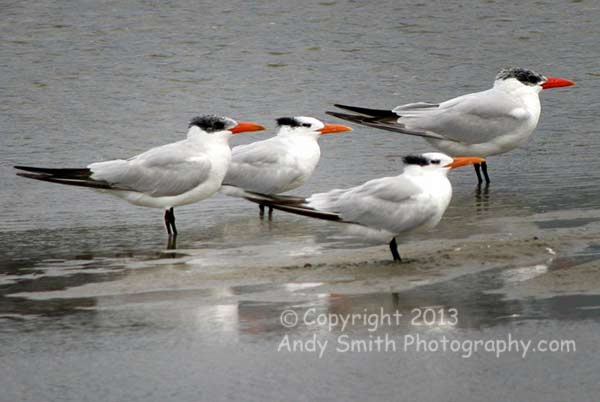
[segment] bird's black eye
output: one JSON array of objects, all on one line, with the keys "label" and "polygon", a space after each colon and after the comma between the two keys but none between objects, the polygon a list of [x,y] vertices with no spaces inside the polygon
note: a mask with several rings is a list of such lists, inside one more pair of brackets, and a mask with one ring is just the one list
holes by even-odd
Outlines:
[{"label": "bird's black eye", "polygon": [[439,160],[432,160],[429,162],[433,164],[437,164],[439,165],[441,161]]},{"label": "bird's black eye", "polygon": [[309,123],[303,123],[302,126],[305,127],[310,128],[311,126],[311,124]]}]

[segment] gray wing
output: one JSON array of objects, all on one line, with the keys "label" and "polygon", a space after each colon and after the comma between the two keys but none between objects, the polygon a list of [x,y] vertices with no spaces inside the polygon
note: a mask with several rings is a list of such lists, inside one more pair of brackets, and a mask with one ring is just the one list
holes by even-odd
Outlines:
[{"label": "gray wing", "polygon": [[91,177],[95,180],[102,180],[120,189],[126,189],[143,193],[156,197],[179,195],[191,190],[206,181],[210,174],[211,162],[207,155],[200,152],[196,149],[190,147],[183,142],[179,142],[155,148],[130,159],[93,163],[87,167],[93,172]]},{"label": "gray wing", "polygon": [[458,141],[468,144],[487,142],[499,136],[519,130],[524,122],[531,117],[525,108],[512,98],[499,91],[492,89],[487,91],[462,96],[442,103],[438,106],[430,104],[419,103],[399,106],[393,110],[399,115],[398,123],[402,124],[409,130],[420,130],[442,136],[451,140]]},{"label": "gray wing", "polygon": [[251,191],[266,194],[274,194],[285,191],[297,181],[303,177],[303,173],[295,159],[287,150],[286,146],[278,141],[271,141],[267,140],[235,147],[232,151],[232,160],[223,183],[227,185],[233,185]]},{"label": "gray wing", "polygon": [[421,225],[435,215],[436,211],[435,204],[431,198],[405,177],[398,176],[372,180],[360,186],[342,190],[333,190],[327,193],[321,193],[311,196],[307,201],[308,206],[324,211],[337,213],[345,221],[353,222],[374,228],[387,230],[393,233],[400,233]]}]

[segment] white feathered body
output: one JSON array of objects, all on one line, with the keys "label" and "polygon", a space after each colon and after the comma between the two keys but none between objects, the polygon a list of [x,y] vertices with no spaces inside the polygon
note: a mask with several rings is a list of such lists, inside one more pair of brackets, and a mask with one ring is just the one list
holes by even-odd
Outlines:
[{"label": "white feathered body", "polygon": [[151,149],[127,160],[115,160],[89,164],[88,168],[92,171],[92,179],[107,182],[116,189],[102,190],[121,198],[133,204],[141,206],[167,209],[172,207],[194,203],[210,196],[217,192],[227,171],[231,158],[231,150],[228,144],[231,133],[225,132],[208,134],[192,126],[187,139]]},{"label": "white feathered body", "polygon": [[353,188],[332,190],[326,193],[314,194],[306,200],[306,206],[322,211],[336,213],[345,221],[365,226],[372,229],[383,230],[395,236],[409,231],[430,229],[438,224],[449,204],[452,196],[452,188],[445,171],[425,171],[419,167],[407,166],[403,174],[393,177],[388,177],[372,180]]},{"label": "white feathered body", "polygon": [[393,111],[400,116],[398,122],[410,130],[425,132],[444,139],[424,138],[438,149],[452,156],[464,155],[487,156],[504,153],[522,145],[528,141],[538,124],[541,108],[539,97],[540,87],[525,86],[513,79],[505,81],[497,81],[491,89],[484,91],[465,95],[443,102],[437,106],[425,103],[409,104],[396,107]]},{"label": "white feathered body", "polygon": [[234,147],[231,164],[224,180],[224,184],[231,185],[249,191],[266,194],[279,194],[302,186],[315,170],[320,158],[320,148],[317,141],[318,133],[312,135],[278,135],[266,140]]}]

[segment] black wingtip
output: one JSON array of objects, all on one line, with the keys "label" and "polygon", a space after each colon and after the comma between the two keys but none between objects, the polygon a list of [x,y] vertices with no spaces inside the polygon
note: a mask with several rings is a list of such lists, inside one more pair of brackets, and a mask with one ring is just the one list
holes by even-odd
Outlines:
[{"label": "black wingtip", "polygon": [[246,190],[245,192],[249,195],[245,197],[248,201],[257,202],[266,202],[282,204],[289,205],[294,205],[298,206],[304,204],[307,200],[304,198],[299,196],[287,195],[276,195],[259,193]]},{"label": "black wingtip", "polygon": [[41,174],[27,173],[23,173],[19,172],[15,175],[22,177],[39,180],[43,180],[45,178],[52,177],[49,175]]},{"label": "black wingtip", "polygon": [[86,179],[90,178],[91,174],[90,169],[86,168],[47,168],[27,166],[15,165],[14,168],[18,170],[21,170],[34,173],[53,176],[58,178],[73,179]]},{"label": "black wingtip", "polygon": [[103,190],[113,189],[120,190],[120,188],[113,187],[107,182],[91,180],[92,179],[80,178],[75,177],[67,178],[61,177],[46,173],[19,173],[21,172],[15,174],[21,177],[48,182],[66,185],[91,188],[98,189],[105,189]]},{"label": "black wingtip", "polygon": [[325,114],[330,115],[335,117],[339,117],[337,116],[339,113],[331,111],[325,111]]},{"label": "black wingtip", "polygon": [[366,119],[368,118],[364,116],[354,115],[343,113],[332,111],[326,111],[325,113],[332,116],[345,120],[357,122],[364,121],[362,120]]},{"label": "black wingtip", "polygon": [[50,173],[43,170],[39,171],[40,168],[32,168],[28,166],[15,166],[15,168],[27,168],[19,170],[27,170],[34,173],[24,173],[18,172],[17,176],[23,177],[30,179],[43,181],[51,183],[64,184],[70,186],[85,187],[106,190],[127,190],[111,186],[110,184],[104,181],[93,180],[89,178],[89,169],[47,169],[51,171],[56,170],[81,171],[86,170],[85,175],[78,174],[73,174],[70,176],[61,176]]},{"label": "black wingtip", "polygon": [[41,168],[34,167],[28,166],[16,165],[12,167],[15,169],[32,172],[39,172]]},{"label": "black wingtip", "polygon": [[334,104],[335,107],[346,110],[361,114],[367,116],[371,118],[384,119],[396,119],[399,117],[396,113],[391,110],[387,109],[377,109],[360,107],[340,104]]},{"label": "black wingtip", "polygon": [[363,109],[365,108],[361,108],[349,105],[339,104],[334,104],[335,107],[338,108],[351,111],[355,111],[357,109]]},{"label": "black wingtip", "polygon": [[310,208],[290,205],[269,203],[268,202],[264,205],[271,207],[278,210],[294,214],[308,217],[316,219],[338,222],[343,223],[353,223],[344,221],[339,215],[331,213],[323,212]]},{"label": "black wingtip", "polygon": [[345,221],[336,213],[320,211],[310,207],[306,206],[306,198],[296,196],[272,195],[248,192],[249,196],[244,198],[249,201],[264,205],[282,211],[298,215],[305,216],[317,219],[332,221],[343,223],[353,223]]},{"label": "black wingtip", "polygon": [[426,132],[416,131],[410,130],[400,124],[395,122],[396,118],[392,121],[375,117],[364,116],[360,115],[354,115],[336,112],[328,111],[326,113],[332,116],[358,124],[382,130],[400,133],[402,134],[434,139],[438,140],[442,139],[450,141],[458,142],[455,140],[450,138],[433,135]]}]

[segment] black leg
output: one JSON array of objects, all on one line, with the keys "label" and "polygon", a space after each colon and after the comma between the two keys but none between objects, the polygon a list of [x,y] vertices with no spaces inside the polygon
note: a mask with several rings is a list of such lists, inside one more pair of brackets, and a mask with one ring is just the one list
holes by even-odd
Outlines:
[{"label": "black leg", "polygon": [[175,224],[174,208],[169,208],[171,209],[165,210],[165,217],[164,215],[165,224],[167,231],[168,235],[171,236],[172,234],[176,236],[177,234],[177,230]]},{"label": "black leg", "polygon": [[[485,177],[486,185],[490,183],[490,179],[488,175],[487,168],[487,164],[485,161],[481,163],[481,167],[484,177]],[[481,184],[481,181],[480,182]]]},{"label": "black leg", "polygon": [[264,213],[265,207],[263,204],[259,204],[259,217],[262,218],[264,217]]},{"label": "black leg", "polygon": [[474,166],[478,181],[478,184],[481,185],[483,181],[481,176],[480,169],[480,164],[475,164],[472,166]]},{"label": "black leg", "polygon": [[177,234],[177,231],[175,223],[174,207],[170,208],[170,221],[173,233],[176,237]]},{"label": "black leg", "polygon": [[171,236],[172,232],[171,233],[170,220],[170,212],[169,210],[165,210],[164,220],[168,235]]},{"label": "black leg", "polygon": [[401,258],[399,253],[398,253],[396,240],[395,237],[394,237],[389,244],[389,247],[391,252],[393,256],[393,260],[396,261],[401,262]]},{"label": "black leg", "polygon": [[269,206],[268,213],[268,219],[271,220],[272,220],[273,211],[273,207]]}]

